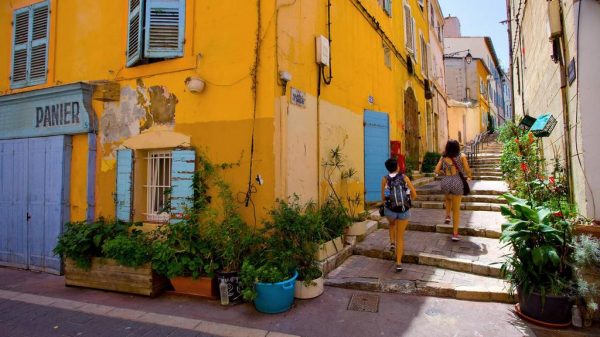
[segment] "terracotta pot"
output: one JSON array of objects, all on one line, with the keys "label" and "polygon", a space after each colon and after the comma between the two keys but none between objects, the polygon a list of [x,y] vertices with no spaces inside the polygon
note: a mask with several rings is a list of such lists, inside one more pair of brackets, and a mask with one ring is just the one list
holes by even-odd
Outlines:
[{"label": "terracotta pot", "polygon": [[201,277],[197,279],[193,279],[192,277],[177,277],[170,279],[172,285],[174,289],[174,293],[179,294],[195,296],[212,299],[218,299],[217,291],[217,287],[216,278],[212,277]]}]

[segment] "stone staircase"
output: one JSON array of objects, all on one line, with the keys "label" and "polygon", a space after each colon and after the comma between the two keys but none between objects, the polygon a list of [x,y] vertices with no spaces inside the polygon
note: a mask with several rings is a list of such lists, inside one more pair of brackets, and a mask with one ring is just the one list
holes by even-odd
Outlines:
[{"label": "stone staircase", "polygon": [[[463,239],[459,242],[451,242],[452,225],[444,224],[445,213],[443,209],[444,196],[441,192],[438,181],[431,181],[417,188],[418,197],[411,211],[411,217],[405,236],[405,252],[403,258],[403,272],[396,273],[393,253],[389,248],[388,220],[380,217],[376,208],[371,211],[370,218],[376,225],[370,226],[368,233],[359,237],[350,237],[349,242],[352,246],[352,255],[328,274],[325,285],[378,292],[389,292],[454,298],[458,299],[515,303],[515,298],[508,293],[508,284],[500,278],[500,268],[506,254],[510,254],[509,248],[503,246],[498,240],[504,219],[499,211],[501,205],[506,202],[497,197],[507,191],[506,183],[498,180],[485,178],[475,181],[472,188],[473,193],[464,199],[459,232]],[[489,144],[474,165],[481,173],[480,177],[493,177],[498,165],[500,146],[496,144]]]}]

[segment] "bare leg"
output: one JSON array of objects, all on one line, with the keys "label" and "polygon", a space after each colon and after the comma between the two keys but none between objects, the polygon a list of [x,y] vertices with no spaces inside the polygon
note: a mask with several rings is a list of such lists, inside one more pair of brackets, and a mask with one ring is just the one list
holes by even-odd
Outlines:
[{"label": "bare leg", "polygon": [[396,236],[397,240],[396,247],[396,263],[397,265],[401,265],[402,258],[404,251],[404,236],[406,228],[408,224],[408,220],[396,220],[396,226],[397,232]]},{"label": "bare leg", "polygon": [[452,195],[451,198],[452,207],[453,219],[453,233],[454,235],[458,235],[458,231],[460,222],[460,209],[462,196],[460,195]]},{"label": "bare leg", "polygon": [[450,194],[445,194],[445,202],[444,200],[445,212],[446,218],[450,218],[451,214],[452,206],[452,200]]},{"label": "bare leg", "polygon": [[395,243],[396,241],[396,221],[393,219],[388,218],[389,226],[389,231],[390,243]]}]

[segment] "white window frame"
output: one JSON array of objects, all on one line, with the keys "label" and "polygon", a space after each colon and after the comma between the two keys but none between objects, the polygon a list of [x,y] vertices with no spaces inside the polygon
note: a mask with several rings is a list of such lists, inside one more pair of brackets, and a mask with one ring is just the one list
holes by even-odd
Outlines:
[{"label": "white window frame", "polygon": [[163,216],[168,220],[170,217],[170,212],[166,212],[169,216],[161,215],[161,211],[165,206],[168,195],[167,191],[171,189],[172,167],[172,151],[168,150],[149,150],[145,159],[147,162],[147,170],[146,183],[144,187],[146,190],[146,212],[144,213],[147,221],[158,222],[164,221]]},{"label": "white window frame", "polygon": [[404,27],[405,37],[405,45],[407,50],[414,56],[416,52],[415,39],[415,23],[413,15],[409,5],[405,0],[404,5],[404,19],[405,23]]},{"label": "white window frame", "polygon": [[383,40],[382,43],[384,58],[384,63],[387,68],[392,69],[392,64],[391,49]]}]

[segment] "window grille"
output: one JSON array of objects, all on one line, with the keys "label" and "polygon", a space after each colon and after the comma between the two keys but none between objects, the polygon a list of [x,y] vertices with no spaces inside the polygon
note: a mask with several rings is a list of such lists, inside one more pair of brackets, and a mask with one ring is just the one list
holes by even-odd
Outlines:
[{"label": "window grille", "polygon": [[158,221],[165,220],[158,215],[164,212],[169,213],[171,181],[171,164],[172,156],[170,151],[151,151],[146,158],[147,160],[147,182],[145,186],[147,191],[147,200],[146,217],[148,221]]}]

